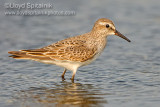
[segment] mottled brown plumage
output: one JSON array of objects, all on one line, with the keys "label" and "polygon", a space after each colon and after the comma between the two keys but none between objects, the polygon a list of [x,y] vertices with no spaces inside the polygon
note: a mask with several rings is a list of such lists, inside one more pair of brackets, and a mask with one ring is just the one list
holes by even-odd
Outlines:
[{"label": "mottled brown plumage", "polygon": [[59,66],[64,67],[65,69],[64,73],[62,75],[63,79],[66,71],[66,69],[73,71],[72,80],[74,80],[74,77],[77,70],[80,66],[83,66],[89,64],[99,56],[100,54],[104,49],[107,43],[106,38],[109,35],[116,35],[130,42],[130,40],[116,30],[114,25],[112,21],[108,19],[102,18],[98,20],[97,20],[92,30],[88,33],[81,35],[68,38],[61,41],[59,41],[48,46],[38,49],[23,50],[17,51],[11,51],[7,53],[12,54],[10,57],[12,57],[16,59],[24,59],[33,60],[49,64],[55,64]]}]

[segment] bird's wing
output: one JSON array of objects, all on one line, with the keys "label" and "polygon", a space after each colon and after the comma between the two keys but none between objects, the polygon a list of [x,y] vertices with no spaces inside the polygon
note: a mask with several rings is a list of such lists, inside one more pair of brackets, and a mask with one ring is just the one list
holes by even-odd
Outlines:
[{"label": "bird's wing", "polygon": [[55,50],[52,50],[48,52],[45,52],[44,55],[45,55],[51,58],[51,59],[62,60],[76,61],[83,62],[87,60],[93,58],[96,53],[95,54],[95,49],[91,49],[86,47],[82,45],[83,46],[74,46],[60,47]]},{"label": "bird's wing", "polygon": [[85,41],[81,40],[62,40],[64,41],[60,41],[51,45],[38,49],[28,50],[21,50],[22,52],[26,52],[26,55],[36,56],[41,57],[45,57],[45,58],[47,57],[54,60],[61,60],[78,61],[83,62],[87,60],[93,58],[96,53],[96,48],[89,48],[84,45],[85,43]]}]

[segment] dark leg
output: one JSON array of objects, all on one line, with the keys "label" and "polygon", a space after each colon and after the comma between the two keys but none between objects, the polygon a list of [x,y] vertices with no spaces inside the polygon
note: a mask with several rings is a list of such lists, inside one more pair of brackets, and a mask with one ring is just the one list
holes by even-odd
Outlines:
[{"label": "dark leg", "polygon": [[74,84],[74,79],[77,69],[74,71],[73,72],[71,80]]},{"label": "dark leg", "polygon": [[62,75],[61,76],[63,80],[65,80],[64,76],[67,70],[68,69],[64,69],[64,71]]}]

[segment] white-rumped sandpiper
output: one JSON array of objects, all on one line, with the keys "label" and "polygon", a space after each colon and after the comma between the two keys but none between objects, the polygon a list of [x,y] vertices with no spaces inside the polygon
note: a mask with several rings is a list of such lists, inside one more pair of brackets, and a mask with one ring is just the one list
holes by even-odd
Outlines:
[{"label": "white-rumped sandpiper", "polygon": [[119,32],[116,29],[112,21],[108,19],[104,18],[100,18],[102,19],[97,20],[94,25],[91,31],[87,33],[80,35],[72,37],[59,41],[48,46],[36,49],[23,50],[17,51],[11,51],[7,53],[12,54],[10,57],[17,59],[24,59],[37,61],[48,64],[54,64],[65,68],[65,69],[62,75],[62,79],[64,79],[64,76],[67,70],[69,70],[73,71],[72,77],[71,80],[74,81],[74,79],[77,69],[82,66],[87,65],[94,61],[102,52],[104,49],[106,45],[107,41],[106,37],[110,35],[116,35],[130,42],[131,41]]}]

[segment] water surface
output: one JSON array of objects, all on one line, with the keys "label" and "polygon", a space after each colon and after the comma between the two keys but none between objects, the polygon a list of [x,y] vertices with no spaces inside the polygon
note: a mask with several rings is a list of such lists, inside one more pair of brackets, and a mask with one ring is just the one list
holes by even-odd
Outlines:
[{"label": "water surface", "polygon": [[[64,106],[78,106],[76,107],[84,106],[88,107],[92,106],[105,107],[103,106],[112,107],[155,107],[159,107],[160,103],[160,34],[160,16],[159,12],[160,10],[159,1],[155,0],[150,1],[148,0],[137,0],[131,1],[125,0],[121,1],[113,0],[94,1],[89,0],[73,1],[69,0],[63,1],[58,0],[52,1],[48,0],[47,2],[54,4],[56,10],[72,10],[76,12],[76,15],[72,16],[6,16],[3,14],[5,9],[1,7],[0,22],[0,97],[0,107],[41,107]],[[17,60],[9,58],[7,52],[13,50],[36,48],[42,47],[71,36],[82,34],[90,31],[94,23],[97,19],[103,17],[108,18],[114,21],[117,29],[123,34],[133,41],[130,43],[116,36],[112,36],[108,37],[108,44],[102,55],[93,63],[85,67],[79,68],[75,78],[75,83],[70,82],[71,72],[67,71],[66,76],[66,80],[62,81],[60,77],[64,69],[56,66],[43,64],[38,62],[22,60]],[[2,0],[1,3],[12,2],[9,0]],[[44,2],[40,0],[34,0],[34,2]],[[17,3],[21,1],[15,0]]]}]

